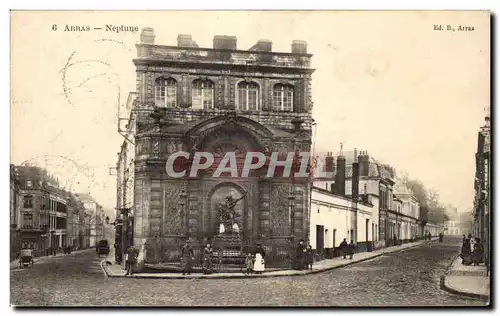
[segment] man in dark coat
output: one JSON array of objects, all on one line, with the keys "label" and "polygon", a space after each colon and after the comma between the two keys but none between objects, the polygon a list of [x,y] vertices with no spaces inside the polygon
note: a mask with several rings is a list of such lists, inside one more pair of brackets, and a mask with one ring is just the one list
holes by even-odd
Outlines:
[{"label": "man in dark coat", "polygon": [[479,264],[484,262],[484,247],[480,239],[481,238],[476,238],[476,241],[473,246],[472,257],[471,257],[473,265],[479,265]]},{"label": "man in dark coat", "polygon": [[191,243],[189,239],[185,241],[185,245],[181,248],[181,264],[183,273],[181,274],[185,275],[186,273],[189,275],[191,274],[192,262],[194,259],[194,251],[191,245]]},{"label": "man in dark coat", "polygon": [[462,259],[462,264],[465,265],[470,265],[472,262],[471,253],[471,249],[470,240],[468,239],[466,239],[462,246],[461,253],[460,255]]},{"label": "man in dark coat", "polygon": [[205,274],[209,274],[213,272],[212,269],[212,265],[213,249],[210,244],[207,244],[204,250],[203,259],[203,273]]},{"label": "man in dark coat", "polygon": [[346,255],[348,244],[345,238],[344,238],[342,242],[340,243],[339,247],[341,254],[342,252],[343,258],[344,259],[346,259]]},{"label": "man in dark coat", "polygon": [[300,240],[300,241],[296,248],[294,260],[294,264],[293,265],[295,270],[300,270],[304,269],[305,265],[305,252],[306,248],[305,247],[304,240]]},{"label": "man in dark coat", "polygon": [[353,259],[353,254],[354,256],[356,246],[355,245],[353,241],[354,240],[351,240],[349,245],[347,246],[347,250],[348,254],[350,257],[350,259]]}]

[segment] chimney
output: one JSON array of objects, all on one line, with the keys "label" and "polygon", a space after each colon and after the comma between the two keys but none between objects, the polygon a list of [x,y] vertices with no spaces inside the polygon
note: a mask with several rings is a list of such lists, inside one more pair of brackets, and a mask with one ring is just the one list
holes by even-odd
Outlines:
[{"label": "chimney", "polygon": [[352,165],[352,176],[351,180],[352,186],[352,198],[354,201],[358,201],[359,195],[359,164],[356,160],[357,151],[355,148],[354,152],[354,156],[355,160]]},{"label": "chimney", "polygon": [[326,172],[333,172],[334,166],[334,159],[333,154],[332,152],[328,152],[326,157],[325,158],[325,164]]},{"label": "chimney", "polygon": [[177,46],[180,47],[197,47],[197,44],[192,40],[192,36],[188,34],[179,34],[177,38]]},{"label": "chimney", "polygon": [[294,40],[291,45],[291,53],[294,54],[307,54],[307,43],[306,41],[298,40]]},{"label": "chimney", "polygon": [[365,151],[361,151],[359,157],[358,155],[359,169],[359,175],[362,177],[368,177],[369,173],[369,156],[367,152]]},{"label": "chimney", "polygon": [[216,35],[213,40],[213,49],[237,50],[237,38],[236,36]]},{"label": "chimney", "polygon": [[345,188],[345,176],[346,160],[344,156],[343,157],[342,147],[342,143],[341,145],[341,149],[340,154],[337,158],[337,166],[335,178],[335,185],[336,193],[341,195],[344,196],[346,195]]},{"label": "chimney", "polygon": [[140,43],[143,44],[149,44],[153,45],[155,41],[155,36],[154,29],[149,27],[147,27],[142,29],[140,37]]},{"label": "chimney", "polygon": [[250,48],[249,51],[270,52],[272,52],[272,41],[265,39],[259,39],[257,43]]}]

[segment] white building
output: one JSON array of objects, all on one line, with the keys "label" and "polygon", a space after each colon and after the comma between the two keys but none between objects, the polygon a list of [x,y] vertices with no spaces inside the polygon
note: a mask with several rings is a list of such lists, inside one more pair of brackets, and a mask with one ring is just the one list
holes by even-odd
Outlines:
[{"label": "white building", "polygon": [[[316,187],[312,188],[311,205],[310,232],[309,240],[312,248],[321,254],[323,249],[331,249],[339,246],[344,238],[348,242],[352,240],[356,243],[361,251],[365,251],[369,248],[373,242],[378,240],[374,223],[374,212],[375,206],[371,204],[362,202],[354,203],[350,198],[338,195],[328,190]],[[357,227],[357,240],[353,240],[355,235],[355,227]]]},{"label": "white building", "polygon": [[393,188],[394,192],[393,208],[397,215],[397,231],[395,233],[399,240],[407,241],[416,239],[418,235],[419,229],[420,207],[419,203],[413,192],[409,189],[401,182],[397,181]]}]

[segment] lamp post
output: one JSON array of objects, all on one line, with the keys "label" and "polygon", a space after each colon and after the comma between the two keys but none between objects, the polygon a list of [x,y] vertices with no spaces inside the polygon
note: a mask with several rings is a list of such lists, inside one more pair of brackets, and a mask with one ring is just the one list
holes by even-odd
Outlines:
[{"label": "lamp post", "polygon": [[180,197],[179,204],[181,212],[181,218],[183,219],[184,223],[184,229],[185,229],[184,233],[186,238],[190,237],[189,236],[189,220],[187,212],[185,209],[186,204],[187,200],[187,196],[188,196],[185,190],[182,190],[179,196]]}]

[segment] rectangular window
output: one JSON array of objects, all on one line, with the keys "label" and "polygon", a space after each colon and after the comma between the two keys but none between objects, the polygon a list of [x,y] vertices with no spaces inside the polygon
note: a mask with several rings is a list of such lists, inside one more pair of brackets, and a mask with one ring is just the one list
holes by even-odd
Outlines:
[{"label": "rectangular window", "polygon": [[246,108],[246,90],[244,89],[238,89],[238,108],[241,110],[245,110]]},{"label": "rectangular window", "polygon": [[196,109],[202,109],[203,107],[202,102],[203,104],[203,100],[202,89],[192,89],[192,107]]},{"label": "rectangular window", "polygon": [[276,109],[277,109],[281,110],[283,107],[282,99],[282,95],[281,91],[273,91],[273,103]]},{"label": "rectangular window", "polygon": [[176,88],[178,88],[174,85],[170,85],[172,86],[156,86],[155,89],[155,105],[159,107],[166,107],[171,108],[176,107],[176,99],[177,93]]},{"label": "rectangular window", "polygon": [[23,227],[28,228],[32,228],[33,226],[33,214],[24,214],[23,217]]},{"label": "rectangular window", "polygon": [[32,196],[26,196],[22,199],[24,200],[23,207],[25,208],[29,208],[29,209],[33,208],[33,200]]},{"label": "rectangular window", "polygon": [[284,92],[283,101],[283,110],[286,111],[293,111],[293,91],[291,90]]},{"label": "rectangular window", "polygon": [[158,86],[156,87],[155,88],[155,105],[159,107],[164,107],[165,105],[166,86]]},{"label": "rectangular window", "polygon": [[257,91],[255,90],[249,90],[248,93],[248,110],[257,110]]},{"label": "rectangular window", "polygon": [[214,100],[213,101],[214,96],[213,89],[212,89],[206,88],[208,89],[203,89],[203,109],[211,109],[213,108]]}]

